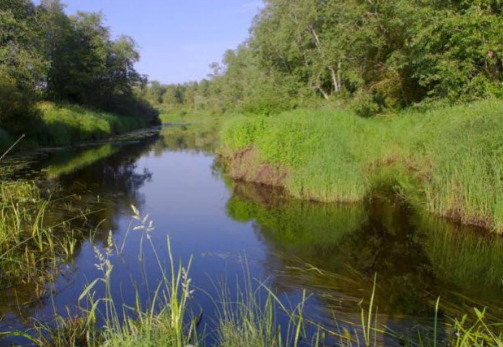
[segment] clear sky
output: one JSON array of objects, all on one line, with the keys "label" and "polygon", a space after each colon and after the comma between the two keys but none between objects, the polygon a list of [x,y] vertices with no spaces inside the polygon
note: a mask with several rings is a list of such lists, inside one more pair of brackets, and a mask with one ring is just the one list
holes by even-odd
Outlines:
[{"label": "clear sky", "polygon": [[149,80],[157,80],[163,83],[177,83],[204,78],[210,72],[209,63],[216,61],[220,62],[225,49],[233,49],[247,38],[252,19],[261,5],[261,1],[255,0],[62,0],[67,6],[67,13],[72,14],[78,10],[87,11],[101,11],[105,14],[106,25],[110,27],[114,36],[122,34],[132,36],[140,46],[141,60],[137,65],[137,71],[149,75]]}]

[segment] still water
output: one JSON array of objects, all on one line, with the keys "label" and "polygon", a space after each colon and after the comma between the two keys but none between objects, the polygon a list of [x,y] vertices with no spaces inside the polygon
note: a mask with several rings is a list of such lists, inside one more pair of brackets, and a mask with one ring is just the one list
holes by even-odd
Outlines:
[{"label": "still water", "polygon": [[[190,274],[196,290],[190,306],[203,317],[203,325],[211,325],[215,316],[215,299],[224,286],[231,291],[247,277],[255,286],[265,283],[276,291],[281,299],[294,305],[300,300],[304,290],[308,298],[305,312],[310,319],[330,328],[335,328],[334,315],[341,326],[360,322],[362,299],[368,303],[376,276],[376,302],[378,323],[399,334],[414,334],[415,330],[432,326],[437,298],[441,296],[440,319],[445,321],[471,311],[473,307],[490,307],[490,317],[502,317],[503,242],[498,238],[416,212],[402,202],[379,193],[360,204],[324,204],[288,199],[280,190],[229,180],[221,171],[213,151],[214,139],[211,134],[198,133],[196,127],[166,127],[160,132],[92,146],[36,152],[22,159],[17,176],[37,180],[48,196],[71,197],[85,216],[84,228],[89,228],[89,237],[80,242],[72,258],[60,265],[54,281],[41,288],[30,283],[0,291],[0,332],[25,329],[34,321],[49,322],[55,313],[76,315],[78,299],[86,285],[100,277],[94,247],[105,249],[110,232],[115,244],[125,248],[120,255],[112,255],[112,293],[117,303],[134,306],[137,292],[144,303],[151,298],[162,275],[153,252],[147,250],[145,232],[131,229],[132,205],[154,222],[155,230],[149,233],[163,267],[168,265],[168,235],[175,258],[187,265],[192,258]],[[22,340],[11,338],[0,342],[6,345]],[[97,294],[104,289],[96,286]]]}]

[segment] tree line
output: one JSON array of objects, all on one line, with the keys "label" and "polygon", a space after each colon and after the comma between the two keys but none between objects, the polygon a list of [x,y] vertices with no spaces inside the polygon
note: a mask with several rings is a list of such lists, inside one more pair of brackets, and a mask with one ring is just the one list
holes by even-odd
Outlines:
[{"label": "tree line", "polygon": [[102,13],[78,12],[74,15],[67,15],[64,11],[64,5],[58,0],[42,0],[38,5],[29,0],[1,0],[0,5],[0,125],[14,132],[25,130],[28,123],[37,119],[36,103],[41,100],[57,102],[73,103],[128,116],[140,116],[151,120],[156,118],[158,113],[148,102],[140,97],[139,92],[147,83],[147,78],[136,71],[134,65],[140,58],[136,44],[131,37],[123,36],[112,39],[109,28],[104,25]]},{"label": "tree line", "polygon": [[503,30],[502,1],[495,0],[264,0],[265,5],[253,22],[248,39],[236,49],[225,52],[222,62],[211,64],[213,72],[204,81],[175,85],[163,86],[158,83],[152,84],[145,93],[153,103],[165,110],[186,109],[219,112],[234,112],[269,113],[326,102],[343,102],[350,105],[360,114],[366,116],[389,110],[399,110],[415,104],[441,100],[451,103],[464,102],[503,95]]}]

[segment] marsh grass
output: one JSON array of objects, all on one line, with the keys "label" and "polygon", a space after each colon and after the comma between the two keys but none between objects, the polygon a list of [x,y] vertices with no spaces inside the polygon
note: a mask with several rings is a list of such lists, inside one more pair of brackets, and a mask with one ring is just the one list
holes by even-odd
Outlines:
[{"label": "marsh grass", "polygon": [[[324,326],[309,316],[306,307],[311,299],[305,291],[295,305],[277,295],[275,291],[264,282],[253,280],[244,264],[244,286],[231,290],[224,282],[220,283],[220,293],[214,300],[217,313],[211,326],[200,327],[200,315],[192,315],[192,301],[193,289],[190,277],[190,261],[186,266],[174,259],[169,236],[167,240],[169,263],[166,269],[156,251],[151,236],[154,226],[148,215],[144,216],[133,206],[133,223],[130,232],[142,232],[140,243],[146,247],[141,252],[152,251],[163,277],[156,287],[152,298],[147,301],[137,293],[136,305],[132,306],[118,304],[112,294],[113,257],[121,257],[125,241],[121,244],[114,243],[111,232],[105,247],[95,246],[96,267],[102,275],[86,286],[79,298],[80,315],[68,311],[66,316],[56,316],[55,321],[50,323],[36,324],[33,331],[1,334],[6,335],[22,336],[38,346],[132,346],[172,346],[177,347],[204,346],[208,336],[214,336],[214,346],[225,347],[242,347],[257,346],[261,347],[304,346],[386,346],[392,341],[408,346],[436,347],[445,345],[461,347],[476,346],[499,346],[503,344],[500,324],[493,323],[484,310],[474,309],[472,314],[445,322],[438,319],[440,314],[444,314],[439,298],[436,302],[432,326],[406,336],[393,332],[379,322],[379,309],[375,300],[378,277],[374,277],[373,288],[368,299],[361,301],[360,320],[355,322],[339,321],[335,313],[331,327]],[[327,276],[333,275],[319,270],[320,275]]]},{"label": "marsh grass", "polygon": [[[87,286],[79,298],[80,303],[86,300],[87,304],[83,310],[84,321],[87,327],[88,345],[125,346],[163,346],[184,347],[198,340],[197,329],[198,319],[189,317],[188,307],[193,291],[189,275],[191,260],[186,267],[174,260],[169,237],[167,241],[170,267],[165,269],[150,236],[154,229],[153,223],[148,216],[140,216],[140,212],[133,206],[133,219],[137,221],[137,225],[131,227],[131,232],[142,232],[141,244],[149,247],[145,250],[153,253],[162,274],[162,279],[157,285],[152,299],[148,300],[146,307],[137,293],[136,307],[124,305],[119,309],[112,294],[110,277],[113,270],[113,266],[110,258],[115,255],[120,257],[125,244],[119,245],[113,243],[111,232],[105,249],[95,248],[97,262],[95,266],[102,272],[101,276]],[[97,285],[101,285],[105,288],[103,296],[97,298],[94,290]],[[96,330],[96,322],[103,322],[106,328],[102,330]]]},{"label": "marsh grass", "polygon": [[139,118],[129,117],[125,117],[99,111],[96,111],[75,105],[58,105],[51,103],[45,102],[38,105],[41,115],[42,123],[42,130],[37,133],[37,142],[43,145],[66,145],[84,141],[91,141],[103,139],[121,133],[141,128],[146,126],[145,121]]},{"label": "marsh grass", "polygon": [[[8,288],[25,283],[30,283],[41,286],[58,276],[57,266],[62,262],[71,259],[75,253],[78,244],[89,232],[86,222],[86,215],[74,208],[70,197],[52,200],[43,198],[40,190],[34,182],[20,180],[16,181],[5,179],[0,182],[0,267],[2,271],[0,278],[0,289]],[[52,213],[55,209],[59,213]],[[69,217],[70,213],[74,217]]]},{"label": "marsh grass", "polygon": [[502,187],[503,123],[501,116],[503,109],[503,101],[489,100],[460,106],[431,109],[421,112],[410,111],[403,114],[371,119],[360,118],[346,110],[297,110],[270,117],[237,117],[224,123],[221,133],[221,152],[232,165],[233,155],[251,148],[258,152],[252,164],[257,167],[265,163],[275,168],[287,168],[288,177],[284,184],[289,193],[298,198],[329,202],[340,201],[349,202],[360,201],[376,186],[387,185],[414,203],[435,214],[456,219],[464,223],[491,228],[499,232],[503,230],[503,191]]}]

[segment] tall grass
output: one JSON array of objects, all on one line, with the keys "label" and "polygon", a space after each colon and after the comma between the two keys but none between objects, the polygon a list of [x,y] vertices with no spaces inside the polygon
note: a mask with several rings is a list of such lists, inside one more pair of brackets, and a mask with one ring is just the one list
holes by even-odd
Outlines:
[{"label": "tall grass", "polygon": [[75,105],[58,105],[51,103],[45,102],[38,105],[40,111],[43,124],[37,139],[39,143],[46,145],[64,145],[71,144],[82,141],[90,141],[103,139],[113,135],[145,127],[146,123],[141,118],[125,117],[99,111],[96,111]]},{"label": "tall grass", "polygon": [[[416,335],[403,336],[393,332],[378,322],[378,308],[375,300],[377,279],[375,277],[372,293],[368,301],[361,301],[361,321],[352,323],[343,322],[334,314],[333,328],[322,325],[312,319],[305,308],[311,298],[304,292],[297,305],[289,305],[264,283],[252,281],[249,273],[245,271],[245,286],[234,291],[222,284],[220,296],[215,299],[217,314],[211,326],[199,327],[199,317],[191,315],[193,291],[190,276],[190,262],[185,266],[174,259],[169,238],[167,239],[169,260],[168,269],[164,267],[151,238],[154,227],[148,215],[142,216],[133,206],[133,219],[137,221],[130,232],[141,232],[144,245],[149,247],[143,250],[153,252],[163,277],[157,286],[152,299],[147,301],[137,295],[136,306],[118,305],[113,296],[111,276],[113,270],[112,257],[122,257],[123,244],[115,244],[110,233],[105,247],[95,247],[96,265],[102,274],[84,289],[79,298],[81,314],[77,315],[57,316],[54,322],[39,324],[29,333],[18,332],[13,335],[25,337],[37,346],[129,346],[133,347],[164,346],[172,347],[204,346],[207,336],[214,336],[214,346],[227,347],[261,346],[265,347],[308,346],[320,347],[329,345],[352,346],[386,346],[392,341],[407,346],[501,346],[503,342],[500,325],[492,323],[487,317],[485,310],[474,309],[472,314],[444,323],[439,323],[440,306],[437,300],[433,325],[422,330]],[[97,286],[102,286],[102,296],[97,296]]]},{"label": "tall grass", "polygon": [[[0,289],[8,288],[24,283],[29,283],[42,286],[45,282],[53,279],[57,274],[57,263],[73,257],[78,243],[90,230],[85,230],[86,224],[81,222],[87,218],[79,211],[72,210],[72,205],[68,198],[59,201],[60,205],[58,213],[54,214],[50,212],[58,202],[43,198],[40,190],[35,183],[27,181],[12,181],[3,179],[0,183],[0,266],[2,273],[0,277]],[[80,220],[76,228],[72,222]],[[73,217],[68,217],[68,213],[74,213]]]},{"label": "tall grass", "polygon": [[[469,105],[433,109],[422,112],[418,111],[374,119],[362,119],[350,112],[342,110],[298,110],[271,117],[244,117],[232,119],[225,123],[221,135],[221,152],[230,162],[230,166],[243,164],[233,159],[236,155],[252,149],[258,153],[253,158],[255,167],[266,164],[278,171],[286,170],[288,174],[284,185],[290,194],[296,197],[330,202],[335,201],[360,201],[375,186],[382,185],[384,180],[415,203],[436,214],[457,219],[464,223],[477,225],[503,231],[503,188],[502,184],[503,126],[503,101],[479,101]],[[248,178],[253,180],[253,168],[250,168]]]}]

